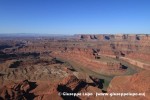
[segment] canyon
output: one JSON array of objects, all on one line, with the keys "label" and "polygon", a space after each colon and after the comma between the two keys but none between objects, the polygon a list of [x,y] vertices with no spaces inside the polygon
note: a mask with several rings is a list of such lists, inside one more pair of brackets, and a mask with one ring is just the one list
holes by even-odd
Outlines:
[{"label": "canyon", "polygon": [[[56,37],[48,36],[50,37],[6,37],[0,37],[0,100],[54,100],[94,100],[92,99],[99,100],[149,100],[150,98],[150,57],[150,34],[77,34],[72,36]],[[125,96],[127,97],[115,96],[112,97],[108,96],[96,96],[95,93],[130,93],[145,93],[145,96]],[[61,95],[64,93],[90,93],[95,95],[87,96],[83,95],[79,96],[71,96]]]}]

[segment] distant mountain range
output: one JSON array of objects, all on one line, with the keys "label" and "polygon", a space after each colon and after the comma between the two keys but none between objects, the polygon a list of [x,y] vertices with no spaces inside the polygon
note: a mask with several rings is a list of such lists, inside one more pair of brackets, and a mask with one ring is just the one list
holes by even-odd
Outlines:
[{"label": "distant mountain range", "polygon": [[55,34],[41,33],[0,33],[0,37],[40,37],[45,36],[43,37],[48,36],[55,37],[59,37],[62,36],[60,37],[65,36],[70,36],[72,35],[62,34]]}]

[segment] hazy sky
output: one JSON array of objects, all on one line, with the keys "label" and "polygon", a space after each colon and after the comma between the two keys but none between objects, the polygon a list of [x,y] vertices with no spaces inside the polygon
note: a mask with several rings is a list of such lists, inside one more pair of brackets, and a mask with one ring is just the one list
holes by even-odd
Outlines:
[{"label": "hazy sky", "polygon": [[0,33],[39,33],[62,34],[72,34],[91,33],[95,34],[96,33],[150,33],[150,0],[0,0]]}]

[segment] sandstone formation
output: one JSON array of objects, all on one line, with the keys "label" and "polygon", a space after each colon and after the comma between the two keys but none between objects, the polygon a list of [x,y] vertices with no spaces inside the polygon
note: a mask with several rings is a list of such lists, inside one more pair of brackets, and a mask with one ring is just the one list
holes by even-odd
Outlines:
[{"label": "sandstone formation", "polygon": [[135,74],[131,76],[118,76],[113,79],[109,85],[108,89],[108,93],[114,93],[112,92],[120,93],[124,93],[122,92],[129,93],[145,93],[145,96],[136,96],[132,97],[134,96],[117,97],[111,97],[111,100],[121,100],[119,99],[125,100],[129,99],[130,100],[142,100],[140,99],[149,100],[150,98],[150,84],[148,84],[150,80],[150,71],[142,71],[142,72]]}]

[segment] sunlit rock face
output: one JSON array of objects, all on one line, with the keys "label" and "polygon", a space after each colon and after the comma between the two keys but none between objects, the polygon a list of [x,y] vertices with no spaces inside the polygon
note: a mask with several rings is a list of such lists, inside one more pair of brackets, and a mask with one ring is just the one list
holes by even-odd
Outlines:
[{"label": "sunlit rock face", "polygon": [[112,97],[113,100],[126,99],[141,100],[139,99],[149,100],[150,98],[149,93],[150,95],[150,84],[146,84],[149,83],[150,79],[150,71],[143,71],[141,72],[133,75],[127,76],[117,76],[114,78],[113,79],[109,85],[108,90],[107,88],[108,92],[109,93],[113,93],[111,92],[120,93],[145,93],[145,96],[137,96],[131,97],[133,96],[119,97]]}]

